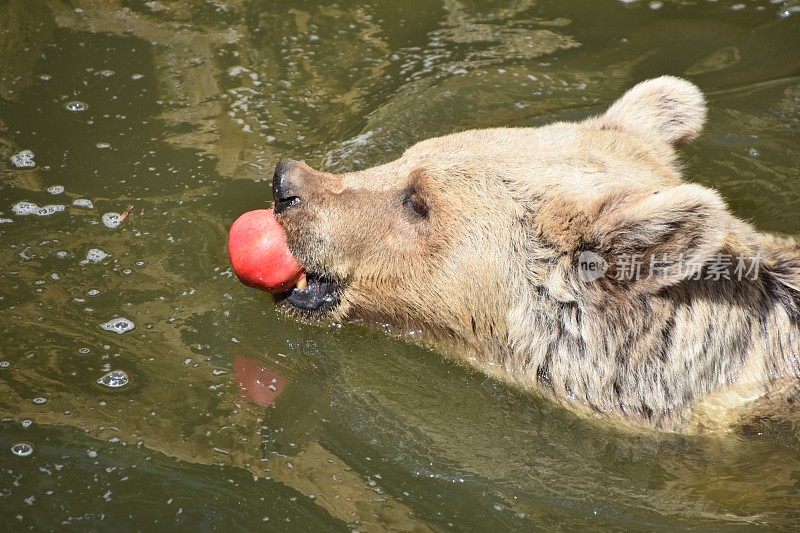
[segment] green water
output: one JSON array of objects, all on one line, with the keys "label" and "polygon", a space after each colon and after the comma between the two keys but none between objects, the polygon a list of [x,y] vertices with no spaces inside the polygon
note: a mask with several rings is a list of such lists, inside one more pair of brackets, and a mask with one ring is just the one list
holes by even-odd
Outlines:
[{"label": "green water", "polygon": [[[269,205],[271,172],[280,157],[302,159],[336,172],[384,162],[418,140],[459,129],[577,119],[597,112],[637,81],[666,73],[687,76],[707,92],[711,114],[705,134],[684,153],[688,178],[721,190],[735,213],[767,231],[800,234],[800,14],[797,2],[680,1],[622,3],[616,0],[307,2],[277,1],[0,0],[0,218],[11,220],[0,225],[0,362],[0,445],[0,530],[76,528],[99,530],[384,530],[621,529],[800,527],[800,436],[790,428],[766,426],[747,433],[713,438],[633,435],[587,423],[541,400],[522,395],[426,350],[363,327],[303,325],[280,315],[268,296],[240,285],[231,274],[226,255],[226,228],[240,212]],[[68,206],[50,217],[16,215],[11,207],[21,201]],[[128,372],[130,385],[114,390],[96,383],[105,372],[118,369]],[[8,158],[24,148],[35,152],[36,169],[16,170]],[[99,326],[119,315],[133,321],[136,329],[120,335]],[[121,213],[130,205],[130,216],[115,230],[101,224],[103,213]],[[33,454],[18,458],[9,449],[18,441],[32,444]],[[110,254],[100,262],[85,261],[92,247]],[[85,112],[65,109],[70,100],[89,104]],[[70,205],[78,197],[93,201],[93,210]],[[53,184],[66,187],[63,195],[46,192]]]}]

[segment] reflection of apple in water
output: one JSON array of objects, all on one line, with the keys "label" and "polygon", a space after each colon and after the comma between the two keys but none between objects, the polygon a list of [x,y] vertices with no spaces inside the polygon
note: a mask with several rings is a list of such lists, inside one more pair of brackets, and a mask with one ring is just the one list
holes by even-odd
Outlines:
[{"label": "reflection of apple in water", "polygon": [[235,356],[234,362],[235,377],[240,387],[241,395],[262,406],[269,406],[274,404],[290,380],[274,369],[268,366],[262,366],[247,357]]}]

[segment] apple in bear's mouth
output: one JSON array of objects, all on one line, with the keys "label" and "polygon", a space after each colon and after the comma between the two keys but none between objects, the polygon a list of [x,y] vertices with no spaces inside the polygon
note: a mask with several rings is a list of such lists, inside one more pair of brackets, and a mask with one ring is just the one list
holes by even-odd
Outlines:
[{"label": "apple in bear's mouth", "polygon": [[231,262],[235,273],[240,281],[247,285],[276,295],[279,300],[287,302],[290,306],[301,311],[311,312],[328,310],[336,305],[339,293],[339,285],[323,276],[306,271],[294,256],[288,246],[285,233],[270,208],[245,212],[231,226],[228,245]]},{"label": "apple in bear's mouth", "polygon": [[244,213],[232,225],[229,235],[229,253],[234,271],[241,282],[249,286],[272,293],[281,293],[296,285],[304,276],[304,270],[288,248],[283,230],[275,218],[272,211],[262,209]]}]

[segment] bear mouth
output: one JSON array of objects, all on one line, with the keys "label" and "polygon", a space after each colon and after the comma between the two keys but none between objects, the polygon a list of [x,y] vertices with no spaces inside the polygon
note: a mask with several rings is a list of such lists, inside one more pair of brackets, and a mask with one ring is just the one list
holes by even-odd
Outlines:
[{"label": "bear mouth", "polygon": [[276,296],[277,301],[303,314],[313,316],[332,312],[341,303],[342,285],[329,277],[318,273],[307,272],[292,289]]}]

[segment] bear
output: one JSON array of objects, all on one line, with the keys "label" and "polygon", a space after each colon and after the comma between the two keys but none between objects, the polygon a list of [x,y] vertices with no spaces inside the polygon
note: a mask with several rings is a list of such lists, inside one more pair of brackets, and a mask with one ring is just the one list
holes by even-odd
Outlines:
[{"label": "bear", "polygon": [[761,419],[791,419],[800,395],[800,244],[792,237],[761,233],[731,213],[716,190],[684,181],[677,151],[699,135],[706,118],[706,102],[699,88],[683,79],[666,75],[635,85],[602,114],[576,122],[558,122],[543,126],[468,130],[422,141],[408,148],[397,160],[368,169],[338,174],[315,170],[301,161],[283,160],[277,164],[273,180],[274,215],[284,230],[289,249],[307,272],[302,284],[276,297],[280,306],[296,316],[311,320],[352,321],[388,325],[394,333],[415,339],[507,383],[553,400],[575,413],[621,427],[683,433],[726,431]]}]

